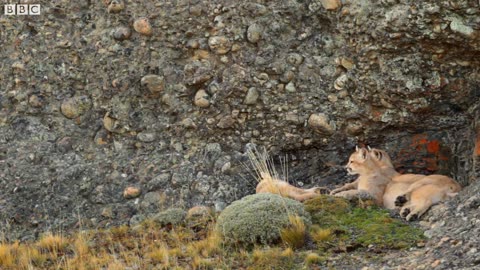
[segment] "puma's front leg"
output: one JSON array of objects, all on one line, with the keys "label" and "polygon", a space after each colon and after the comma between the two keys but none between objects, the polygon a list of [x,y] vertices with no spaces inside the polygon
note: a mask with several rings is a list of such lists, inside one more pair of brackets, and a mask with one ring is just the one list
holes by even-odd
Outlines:
[{"label": "puma's front leg", "polygon": [[349,190],[356,189],[358,186],[358,180],[355,180],[354,182],[346,184],[343,186],[335,189],[330,192],[330,195],[333,195],[338,193],[341,192]]}]

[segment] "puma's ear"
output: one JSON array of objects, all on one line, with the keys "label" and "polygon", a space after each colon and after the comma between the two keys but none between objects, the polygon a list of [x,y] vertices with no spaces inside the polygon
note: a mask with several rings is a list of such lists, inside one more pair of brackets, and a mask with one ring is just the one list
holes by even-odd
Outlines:
[{"label": "puma's ear", "polygon": [[361,158],[365,160],[366,158],[367,160],[368,151],[364,148],[362,148],[358,151],[360,151],[361,157]]},{"label": "puma's ear", "polygon": [[367,150],[370,151],[372,151],[372,148],[369,146],[367,146]]},{"label": "puma's ear", "polygon": [[383,153],[381,151],[374,149],[373,152],[374,155],[377,160],[382,160],[383,158]]},{"label": "puma's ear", "polygon": [[356,146],[356,150],[354,151],[358,152],[360,150],[357,144]]}]

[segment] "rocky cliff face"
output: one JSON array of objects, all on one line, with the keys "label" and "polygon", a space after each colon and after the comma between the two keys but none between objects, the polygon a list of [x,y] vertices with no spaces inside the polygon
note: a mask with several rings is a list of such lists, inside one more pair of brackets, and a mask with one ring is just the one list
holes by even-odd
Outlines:
[{"label": "rocky cliff face", "polygon": [[254,191],[255,181],[245,163],[248,144],[265,145],[274,156],[287,157],[289,179],[299,184],[327,186],[346,181],[342,166],[357,143],[385,149],[391,153],[398,169],[407,172],[449,174],[466,186],[478,179],[480,154],[479,109],[480,87],[480,11],[478,1],[329,1],[325,0],[245,1],[117,1],[40,1],[41,16],[0,16],[1,57],[0,68],[0,210],[7,237],[27,239],[46,229],[69,229],[79,225],[100,227],[120,223],[134,223],[166,206],[206,204],[221,209],[228,203]]}]

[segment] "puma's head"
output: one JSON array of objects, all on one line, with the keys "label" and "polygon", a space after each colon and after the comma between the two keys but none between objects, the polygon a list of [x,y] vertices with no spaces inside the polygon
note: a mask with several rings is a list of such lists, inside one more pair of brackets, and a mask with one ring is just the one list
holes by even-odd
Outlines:
[{"label": "puma's head", "polygon": [[375,166],[375,164],[369,154],[368,150],[362,147],[363,148],[358,148],[358,145],[355,152],[351,154],[347,165],[346,166],[349,175],[353,175],[367,173],[371,172]]},{"label": "puma's head", "polygon": [[371,150],[369,147],[369,154],[374,162],[379,166],[383,168],[394,168],[390,157],[386,151],[379,149],[372,148]]},{"label": "puma's head", "polygon": [[449,191],[449,193],[451,193],[455,194],[459,192],[462,188],[456,181],[451,181],[447,184]]}]

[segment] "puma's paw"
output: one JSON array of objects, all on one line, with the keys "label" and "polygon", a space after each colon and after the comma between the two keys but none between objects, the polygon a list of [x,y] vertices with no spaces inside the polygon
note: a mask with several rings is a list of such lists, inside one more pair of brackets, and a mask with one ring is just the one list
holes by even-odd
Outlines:
[{"label": "puma's paw", "polygon": [[407,218],[407,217],[410,213],[411,212],[409,208],[405,208],[404,210],[403,208],[400,214],[401,217],[403,218]]},{"label": "puma's paw", "polygon": [[409,214],[406,218],[407,221],[415,220],[418,219],[418,214]]},{"label": "puma's paw", "polygon": [[395,206],[400,207],[402,207],[407,201],[406,196],[404,195],[400,196],[398,196],[395,201]]},{"label": "puma's paw", "polygon": [[329,189],[324,187],[316,187],[312,190],[314,190],[314,193],[319,194],[328,194],[332,192],[329,192]]}]

